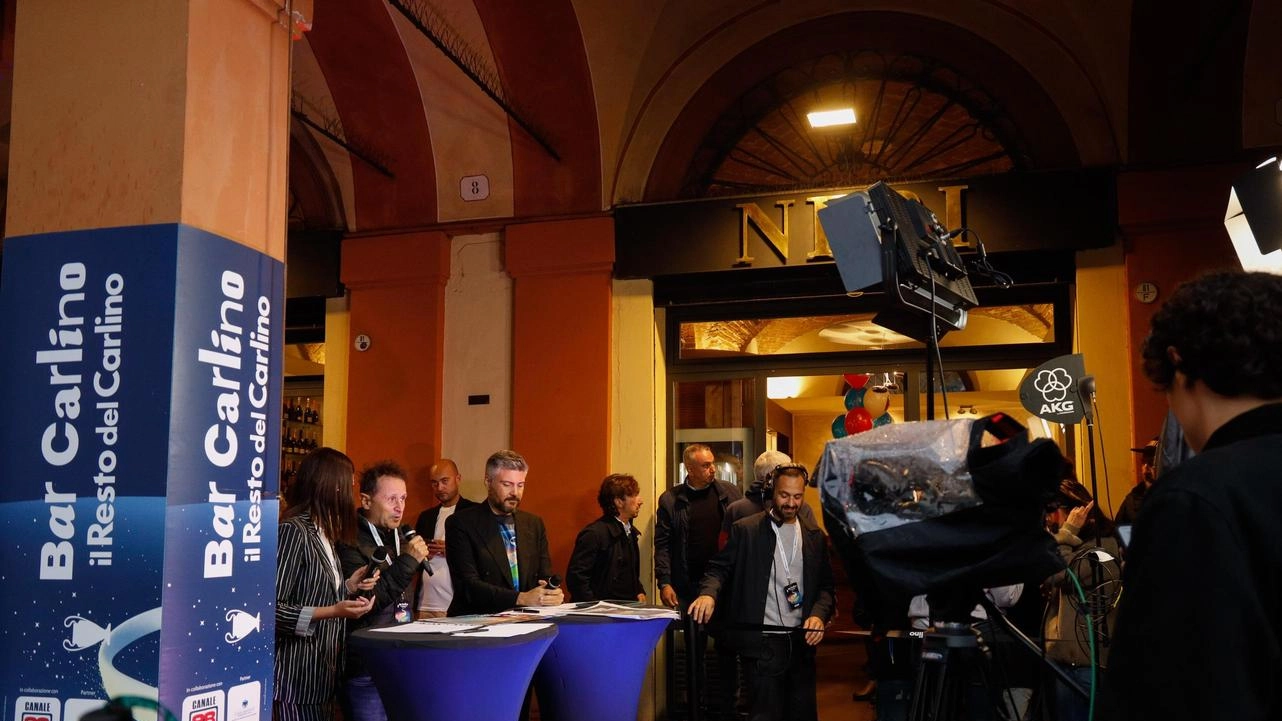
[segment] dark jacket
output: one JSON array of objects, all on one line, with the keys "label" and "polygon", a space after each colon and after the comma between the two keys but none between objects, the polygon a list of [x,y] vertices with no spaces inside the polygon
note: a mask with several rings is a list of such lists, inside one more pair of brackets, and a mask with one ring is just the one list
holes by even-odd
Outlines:
[{"label": "dark jacket", "polygon": [[[344,578],[350,577],[357,569],[368,564],[377,548],[382,545],[387,548],[389,560],[380,567],[381,575],[373,590],[373,604],[371,610],[360,618],[349,620],[347,626],[348,633],[368,627],[391,621],[397,602],[412,602],[414,582],[421,564],[415,557],[407,553],[396,555],[393,534],[403,534],[409,526],[401,526],[398,530],[380,529],[381,539],[375,540],[363,516],[357,521],[356,545],[338,544],[338,557]],[[346,672],[347,678],[368,675],[358,654],[350,653],[347,661]]]},{"label": "dark jacket", "polygon": [[279,524],[275,615],[276,637],[274,700],[289,704],[318,704],[330,702],[336,694],[344,659],[345,623],[343,618],[313,619],[316,608],[336,604],[342,597],[321,538],[309,516],[304,514],[287,519]]},{"label": "dark jacket", "polygon": [[1124,573],[1124,587],[1106,681],[1108,719],[1165,719],[1229,719],[1251,721],[1282,719],[1282,544],[1282,403],[1250,410],[1226,422],[1212,434],[1202,452],[1164,474],[1148,493],[1134,528]]},{"label": "dark jacket", "polygon": [[1133,525],[1138,517],[1139,511],[1150,488],[1145,483],[1139,483],[1132,489],[1124,499],[1115,516],[1115,524],[1120,525]]},{"label": "dark jacket", "polygon": [[[688,486],[683,483],[664,492],[657,502],[655,534],[655,573],[659,590],[666,584],[671,584],[683,602],[692,601],[698,580],[688,578],[687,561],[687,540],[689,521],[689,509]],[[730,503],[743,497],[737,486],[716,479],[713,486],[723,512]]]},{"label": "dark jacket", "polygon": [[616,516],[603,516],[588,525],[578,534],[566,574],[567,586],[573,601],[619,600],[634,601],[645,592],[640,580],[640,556],[638,544],[640,534],[634,527],[629,534]]},{"label": "dark jacket", "polygon": [[[729,590],[718,599],[714,614],[727,624],[762,624],[776,545],[775,523],[768,513],[760,513],[740,520],[732,526],[727,546],[711,560],[699,585],[698,593],[716,598],[723,589]],[[799,518],[802,534],[803,580],[803,618],[815,616],[826,622],[831,618],[835,605],[835,592],[825,536],[814,521]],[[746,656],[754,656],[761,648],[762,634],[760,630],[730,628],[723,633],[728,647]]]},{"label": "dark jacket", "polygon": [[[509,563],[499,528],[499,517],[494,514],[487,503],[480,503],[451,515],[446,522],[446,555],[454,590],[454,596],[448,611],[449,616],[495,613],[515,607],[518,593],[512,586]],[[520,592],[538,586],[537,581],[553,574],[544,524],[538,516],[518,510],[514,513],[515,521]]]},{"label": "dark jacket", "polygon": [[[415,531],[427,541],[433,540],[437,521],[443,506],[439,504],[421,512],[416,521],[415,526]],[[455,513],[480,504],[460,496],[456,504]]]}]

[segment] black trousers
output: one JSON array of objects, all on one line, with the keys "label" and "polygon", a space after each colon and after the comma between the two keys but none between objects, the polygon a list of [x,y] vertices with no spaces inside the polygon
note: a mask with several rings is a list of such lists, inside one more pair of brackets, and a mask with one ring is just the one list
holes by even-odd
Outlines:
[{"label": "black trousers", "polygon": [[749,693],[749,721],[813,721],[817,720],[815,649],[804,642],[804,637],[799,634],[765,634],[760,652],[741,657],[745,667]]}]

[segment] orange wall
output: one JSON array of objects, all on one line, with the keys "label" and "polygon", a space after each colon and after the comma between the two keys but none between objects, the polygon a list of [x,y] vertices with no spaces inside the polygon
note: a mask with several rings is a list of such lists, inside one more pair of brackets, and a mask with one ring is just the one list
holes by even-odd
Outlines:
[{"label": "orange wall", "polygon": [[[1250,167],[1217,165],[1172,170],[1123,173],[1118,180],[1118,212],[1126,251],[1125,260],[1129,329],[1133,351],[1131,355],[1131,386],[1133,414],[1132,447],[1141,445],[1159,431],[1167,409],[1165,396],[1154,389],[1142,372],[1141,348],[1152,316],[1180,283],[1194,278],[1209,270],[1239,267],[1223,223],[1231,181]],[[1156,284],[1159,290],[1157,301],[1150,304],[1140,303],[1134,296],[1135,286],[1146,281]]]},{"label": "orange wall", "polygon": [[360,333],[371,337],[369,350],[350,352],[347,417],[347,452],[358,468],[386,457],[406,466],[410,490],[405,521],[412,524],[419,512],[432,503],[425,490],[430,466],[440,453],[444,330],[444,288],[449,275],[449,238],[441,232],[429,232],[345,239],[342,251],[342,279],[350,293],[350,330],[346,342],[350,344]]},{"label": "orange wall", "polygon": [[601,514],[595,500],[602,478],[609,473],[610,434],[611,271],[614,259],[614,220],[604,217],[510,226],[506,232],[506,266],[514,281],[512,426],[512,448],[525,456],[531,466],[523,508],[541,516],[547,526],[553,566],[563,576],[578,530]]}]

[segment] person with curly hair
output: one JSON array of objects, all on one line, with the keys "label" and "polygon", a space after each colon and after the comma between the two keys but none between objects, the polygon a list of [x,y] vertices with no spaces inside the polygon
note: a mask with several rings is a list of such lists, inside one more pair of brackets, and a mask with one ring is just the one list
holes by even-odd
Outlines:
[{"label": "person with curly hair", "polygon": [[1142,351],[1146,376],[1164,392],[1196,455],[1163,475],[1148,495],[1136,521],[1123,578],[1124,588],[1108,670],[1107,719],[1220,719],[1247,721],[1282,718],[1282,519],[1282,279],[1263,273],[1217,272],[1181,286],[1155,315]]},{"label": "person with curly hair", "polygon": [[603,515],[588,525],[578,534],[566,574],[566,583],[573,601],[645,601],[647,596],[640,580],[639,532],[633,525],[642,505],[639,483],[634,476],[627,474],[610,474],[603,480],[597,497]]}]

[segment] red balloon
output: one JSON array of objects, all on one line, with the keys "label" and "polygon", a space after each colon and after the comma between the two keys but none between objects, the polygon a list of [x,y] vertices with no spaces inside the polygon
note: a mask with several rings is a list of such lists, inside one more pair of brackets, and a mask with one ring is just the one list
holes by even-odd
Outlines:
[{"label": "red balloon", "polygon": [[850,410],[845,417],[845,428],[848,434],[854,434],[869,430],[873,427],[873,420],[867,409],[861,407],[857,407]]},{"label": "red balloon", "polygon": [[867,384],[870,378],[869,374],[844,374],[843,377],[848,384],[854,389],[861,389]]}]

